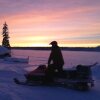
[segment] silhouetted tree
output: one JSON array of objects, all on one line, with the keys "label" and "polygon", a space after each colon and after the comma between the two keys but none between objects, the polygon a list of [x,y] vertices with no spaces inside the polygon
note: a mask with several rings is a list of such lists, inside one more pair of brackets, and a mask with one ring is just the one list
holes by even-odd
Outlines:
[{"label": "silhouetted tree", "polygon": [[6,48],[10,49],[11,45],[10,47],[9,38],[8,25],[7,26],[6,21],[3,27],[3,29],[2,36],[3,34],[2,46],[6,47]]}]

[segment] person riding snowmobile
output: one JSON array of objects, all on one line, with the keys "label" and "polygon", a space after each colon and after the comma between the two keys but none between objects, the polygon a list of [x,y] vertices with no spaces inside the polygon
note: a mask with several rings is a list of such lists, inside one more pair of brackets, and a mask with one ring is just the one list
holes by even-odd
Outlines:
[{"label": "person riding snowmobile", "polygon": [[56,70],[59,74],[62,74],[63,70],[64,61],[63,56],[61,50],[56,41],[53,41],[49,44],[52,45],[51,50],[51,51],[48,61],[48,67],[46,73],[46,80],[51,80],[49,81],[53,80],[53,78],[55,74]]},{"label": "person riding snowmobile", "polygon": [[61,50],[56,41],[53,41],[49,44],[52,45],[51,51],[48,61],[48,67],[51,63],[52,65],[54,69],[54,70],[58,70],[58,72],[61,72],[63,70],[64,60],[62,55]]}]

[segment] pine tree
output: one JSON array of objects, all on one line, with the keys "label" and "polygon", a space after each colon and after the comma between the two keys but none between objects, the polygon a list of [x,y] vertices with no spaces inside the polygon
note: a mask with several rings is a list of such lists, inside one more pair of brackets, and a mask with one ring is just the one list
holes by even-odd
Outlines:
[{"label": "pine tree", "polygon": [[7,26],[6,21],[3,27],[3,29],[2,36],[3,34],[2,46],[6,47],[6,48],[10,49],[11,45],[10,47],[9,38],[8,25]]}]

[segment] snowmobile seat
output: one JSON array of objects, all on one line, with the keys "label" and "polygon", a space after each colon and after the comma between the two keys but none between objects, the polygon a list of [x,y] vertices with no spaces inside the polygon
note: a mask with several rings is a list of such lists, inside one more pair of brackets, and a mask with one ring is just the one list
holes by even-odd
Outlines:
[{"label": "snowmobile seat", "polygon": [[77,73],[77,77],[79,78],[88,79],[92,76],[91,73],[91,68],[89,66],[79,65],[76,67]]}]

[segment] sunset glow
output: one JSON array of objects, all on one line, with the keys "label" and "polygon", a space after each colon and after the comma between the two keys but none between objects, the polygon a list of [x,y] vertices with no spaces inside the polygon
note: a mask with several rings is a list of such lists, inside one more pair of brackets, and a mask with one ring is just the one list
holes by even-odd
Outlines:
[{"label": "sunset glow", "polygon": [[[6,22],[8,25],[9,30],[10,42],[11,46],[37,46],[49,46],[49,43],[54,40],[58,41],[58,42],[60,46],[77,47],[94,47],[100,45],[100,0],[0,0],[0,32],[2,33],[2,27],[6,20]],[[0,44],[2,41],[2,35],[0,37]]]}]

